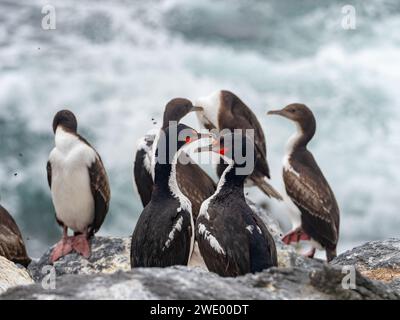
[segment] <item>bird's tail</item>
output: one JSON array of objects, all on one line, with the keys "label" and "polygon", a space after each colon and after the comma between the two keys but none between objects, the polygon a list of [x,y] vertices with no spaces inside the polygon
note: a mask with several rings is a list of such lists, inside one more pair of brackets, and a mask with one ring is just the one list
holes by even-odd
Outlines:
[{"label": "bird's tail", "polygon": [[264,177],[252,177],[252,179],[257,186],[268,196],[271,198],[274,198],[280,201],[284,200],[280,193],[273,188],[266,180]]}]

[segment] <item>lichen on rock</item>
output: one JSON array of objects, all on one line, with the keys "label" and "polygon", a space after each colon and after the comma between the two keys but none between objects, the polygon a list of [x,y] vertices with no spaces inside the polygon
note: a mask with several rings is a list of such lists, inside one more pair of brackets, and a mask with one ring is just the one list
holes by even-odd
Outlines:
[{"label": "lichen on rock", "polygon": [[376,241],[371,241],[347,251],[343,253],[333,260],[331,264],[343,266],[351,265],[357,268],[361,274],[368,278],[385,282],[394,289],[400,292],[400,239],[392,238],[384,240]]}]

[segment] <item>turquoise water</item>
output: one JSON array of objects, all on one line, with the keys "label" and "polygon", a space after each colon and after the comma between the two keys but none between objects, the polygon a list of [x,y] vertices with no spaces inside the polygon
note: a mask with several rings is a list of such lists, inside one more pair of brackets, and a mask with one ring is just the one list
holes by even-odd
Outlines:
[{"label": "turquoise water", "polygon": [[[343,1],[337,1],[296,1],[202,1],[200,5],[189,1],[65,1],[0,0],[0,201],[14,215],[26,238],[30,254],[38,256],[59,237],[60,231],[56,224],[46,177],[46,161],[53,144],[51,123],[54,113],[61,108],[68,107],[78,116],[80,130],[96,147],[102,156],[110,177],[112,190],[111,211],[99,234],[126,235],[131,233],[142,207],[132,186],[131,173],[136,140],[154,126],[152,118],[160,123],[162,108],[169,99],[179,96],[194,98],[219,89],[229,89],[235,92],[255,111],[266,132],[273,185],[282,188],[280,173],[285,142],[294,129],[291,124],[277,118],[266,118],[265,111],[298,101],[305,103],[314,110],[318,123],[317,134],[310,147],[335,192],[342,212],[340,251],[367,240],[399,236],[400,142],[400,32],[400,4],[396,1],[345,1],[356,8],[357,30],[344,30],[341,26]],[[42,4],[55,5],[57,22],[55,31],[41,29]],[[251,195],[258,203],[266,200],[262,194],[252,190]],[[283,224],[287,225],[282,210],[272,205]],[[195,116],[189,115],[185,122],[198,128]]]}]

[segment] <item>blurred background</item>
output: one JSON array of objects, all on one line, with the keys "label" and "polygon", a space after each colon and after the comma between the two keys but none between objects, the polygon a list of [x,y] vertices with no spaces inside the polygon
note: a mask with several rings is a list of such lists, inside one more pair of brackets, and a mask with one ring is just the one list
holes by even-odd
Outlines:
[{"label": "blurred background", "polygon": [[[159,126],[164,105],[173,97],[197,98],[219,89],[232,90],[253,109],[263,126],[267,137],[268,160],[272,169],[272,184],[282,190],[281,170],[284,145],[295,128],[289,121],[266,116],[266,110],[280,108],[291,102],[302,102],[311,107],[317,117],[318,129],[310,148],[335,192],[341,211],[341,235],[338,252],[369,240],[400,236],[400,75],[400,4],[397,0],[377,1],[301,1],[281,1],[204,0],[200,2],[177,0],[166,1],[98,0],[94,1],[64,0],[54,1],[0,0],[0,201],[16,219],[25,237],[29,252],[34,257],[38,257],[61,236],[61,231],[54,220],[54,211],[46,178],[46,160],[53,146],[52,119],[56,111],[67,106],[78,118],[80,132],[89,139],[102,156],[111,181],[112,197],[110,212],[99,234],[125,236],[131,234],[142,208],[139,198],[132,185],[132,164],[137,139],[150,129]],[[41,9],[47,3],[56,8],[56,30],[43,30]],[[342,8],[347,3],[356,8],[356,30],[344,30],[341,25],[343,17]],[[289,226],[283,211],[273,203],[269,203],[285,228]],[[250,197],[261,204],[269,200],[256,190],[251,190]],[[192,113],[183,121],[199,129],[196,117]]]}]

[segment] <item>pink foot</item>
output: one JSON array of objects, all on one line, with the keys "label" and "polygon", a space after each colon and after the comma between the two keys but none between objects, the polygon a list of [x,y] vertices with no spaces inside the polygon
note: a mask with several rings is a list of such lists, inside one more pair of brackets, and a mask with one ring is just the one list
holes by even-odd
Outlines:
[{"label": "pink foot", "polygon": [[300,237],[298,241],[302,240],[306,241],[311,240],[311,237],[303,231],[300,232]]},{"label": "pink foot", "polygon": [[76,252],[80,254],[87,259],[90,257],[91,253],[90,249],[90,245],[86,235],[84,234],[80,234],[82,235],[75,236],[72,243],[72,247]]},{"label": "pink foot", "polygon": [[301,240],[310,240],[310,237],[301,229],[295,229],[284,236],[282,239],[283,242],[288,245],[293,242],[297,243],[298,242]]},{"label": "pink foot", "polygon": [[305,253],[304,256],[310,258],[314,258],[314,257],[316,250],[315,248],[312,248],[309,252]]},{"label": "pink foot", "polygon": [[51,263],[53,263],[62,257],[66,255],[72,251],[73,249],[72,245],[72,241],[70,237],[63,237],[57,244],[55,248],[53,250],[50,259]]}]

